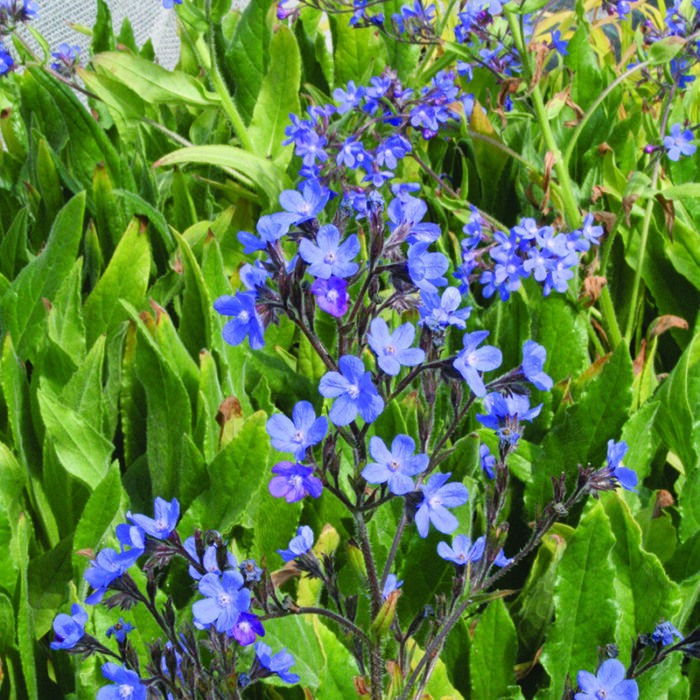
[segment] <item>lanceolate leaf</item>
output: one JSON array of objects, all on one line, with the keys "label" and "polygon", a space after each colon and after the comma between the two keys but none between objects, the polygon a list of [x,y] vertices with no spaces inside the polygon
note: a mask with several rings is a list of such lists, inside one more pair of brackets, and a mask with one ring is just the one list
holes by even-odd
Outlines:
[{"label": "lanceolate leaf", "polygon": [[609,559],[615,540],[610,528],[610,523],[600,503],[596,503],[585,516],[569,540],[564,554],[559,565],[555,589],[555,621],[548,630],[541,660],[551,679],[549,693],[545,696],[552,700],[560,700],[568,672],[573,679],[578,670],[584,669],[594,672],[598,664],[597,647],[616,642],[615,634],[618,617],[618,609],[615,602],[614,569]]}]

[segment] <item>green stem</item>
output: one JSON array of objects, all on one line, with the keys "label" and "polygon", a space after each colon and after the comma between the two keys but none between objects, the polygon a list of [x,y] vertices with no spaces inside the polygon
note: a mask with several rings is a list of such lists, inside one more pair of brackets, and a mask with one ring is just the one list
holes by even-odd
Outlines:
[{"label": "green stem", "polygon": [[[555,140],[546,112],[539,84],[535,83],[531,88],[531,94],[536,114],[546,147],[554,156],[554,166],[561,189],[561,194],[565,217],[568,225],[571,229],[580,227],[581,219],[568,170]],[[523,67],[527,75],[528,81],[532,85],[532,70],[529,54],[525,45],[520,25],[514,12],[504,8],[504,13],[510,26],[514,41],[522,60]]]},{"label": "green stem", "polygon": [[622,341],[622,337],[616,315],[614,310],[608,284],[602,288],[599,300],[600,309],[603,315],[604,321],[609,334],[612,348],[615,348]]}]

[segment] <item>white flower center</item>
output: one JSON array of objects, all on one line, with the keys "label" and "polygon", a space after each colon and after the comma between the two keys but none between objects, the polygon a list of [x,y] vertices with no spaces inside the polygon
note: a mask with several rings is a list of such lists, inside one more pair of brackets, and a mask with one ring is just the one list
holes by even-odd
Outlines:
[{"label": "white flower center", "polygon": [[327,300],[332,303],[335,303],[338,298],[338,292],[335,290],[330,290],[327,294]]},{"label": "white flower center", "polygon": [[295,488],[299,488],[302,484],[302,477],[298,475],[294,475],[290,480],[291,485]]},{"label": "white flower center", "polygon": [[249,622],[244,621],[244,622],[239,623],[238,627],[242,632],[247,634],[250,630],[251,626]]},{"label": "white flower center", "polygon": [[435,508],[442,505],[440,496],[438,495],[433,495],[428,501],[429,504],[431,508]]},{"label": "white flower center", "polygon": [[302,431],[301,430],[297,430],[294,434],[292,438],[292,441],[298,443],[302,443],[304,439],[304,435]]},{"label": "white flower center", "polygon": [[359,387],[355,384],[350,384],[347,389],[347,392],[351,399],[355,399],[359,396],[360,392]]},{"label": "white flower center", "polygon": [[226,593],[220,593],[217,598],[217,602],[220,607],[224,608],[228,607],[231,603],[231,596]]},{"label": "white flower center", "polygon": [[133,686],[126,684],[121,684],[118,689],[119,697],[122,698],[127,699],[132,697],[134,690]]},{"label": "white flower center", "polygon": [[388,466],[389,468],[392,472],[396,472],[401,467],[400,462],[394,459],[393,459],[389,462]]},{"label": "white flower center", "polygon": [[336,253],[332,251],[328,253],[327,253],[324,259],[324,261],[328,264],[332,264],[335,262],[336,258]]},{"label": "white flower center", "polygon": [[386,354],[391,355],[393,355],[396,351],[396,347],[392,345],[386,345],[384,349]]},{"label": "white flower center", "polygon": [[240,312],[238,316],[239,320],[245,323],[249,321],[250,315],[248,311],[244,310]]}]

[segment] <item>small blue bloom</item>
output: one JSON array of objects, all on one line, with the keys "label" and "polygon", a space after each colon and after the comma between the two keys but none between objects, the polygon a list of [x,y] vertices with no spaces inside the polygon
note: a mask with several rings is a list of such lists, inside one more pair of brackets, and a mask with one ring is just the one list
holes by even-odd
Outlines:
[{"label": "small blue bloom", "polygon": [[246,582],[256,582],[260,580],[262,576],[263,570],[259,567],[254,559],[248,559],[241,562],[239,566],[239,570],[244,577]]},{"label": "small blue bloom", "polygon": [[328,155],[324,148],[327,144],[327,140],[325,136],[320,136],[314,131],[304,131],[295,142],[295,154],[302,157],[304,165],[308,167],[315,165],[316,160],[324,162],[328,159]]},{"label": "small blue bloom", "polygon": [[425,353],[422,349],[410,347],[415,339],[415,327],[409,322],[400,326],[391,333],[385,320],[381,318],[374,318],[370,325],[370,331],[367,336],[369,346],[376,354],[379,367],[387,374],[394,376],[398,375],[402,366],[415,366],[421,364],[425,359]]},{"label": "small blue bloom", "polygon": [[480,560],[483,556],[485,545],[485,537],[480,537],[472,544],[470,538],[465,535],[458,535],[453,538],[452,547],[443,541],[438,544],[437,551],[440,557],[451,562],[459,567],[465,566],[469,562],[475,562]]},{"label": "small blue bloom", "polygon": [[308,526],[300,526],[297,531],[297,535],[289,541],[288,550],[276,550],[285,562],[289,562],[297,557],[308,553],[312,547],[314,542],[314,535],[312,529]]},{"label": "small blue bloom", "polygon": [[447,285],[448,281],[443,275],[449,269],[449,262],[444,254],[437,252],[428,252],[429,243],[417,243],[409,247],[407,261],[408,273],[413,284],[421,290],[437,292],[437,287]]},{"label": "small blue bloom", "polygon": [[141,528],[147,534],[157,539],[167,539],[176,527],[180,512],[179,502],[174,497],[170,503],[157,496],[154,503],[154,519],[150,518],[144,515],[138,514],[132,515],[130,511],[127,511],[126,516],[133,523]]},{"label": "small blue bloom", "polygon": [[486,427],[495,430],[502,444],[513,446],[517,444],[522,433],[521,421],[532,421],[541,411],[542,403],[532,409],[527,396],[519,394],[509,394],[504,396],[496,391],[488,394],[484,400],[484,407],[488,413],[476,415],[477,420]]},{"label": "small blue bloom", "polygon": [[232,630],[232,635],[243,647],[253,643],[258,635],[261,637],[265,635],[264,629],[258,617],[252,613],[242,612],[239,617]]},{"label": "small blue bloom", "polygon": [[489,479],[493,479],[495,475],[494,471],[496,466],[495,457],[491,453],[489,449],[485,444],[480,444],[480,461],[482,470],[486,473]]},{"label": "small blue bloom", "polygon": [[337,318],[342,317],[348,310],[350,303],[350,297],[347,291],[347,281],[338,277],[332,276],[327,279],[316,279],[312,284],[310,290],[315,296],[318,306],[324,311]]},{"label": "small blue bloom", "polygon": [[235,296],[223,295],[214,302],[214,308],[219,314],[234,317],[223,327],[222,336],[227,343],[233,346],[239,345],[247,336],[251,349],[258,350],[265,346],[263,335],[264,331],[263,323],[255,307],[255,292],[245,292],[238,292]]},{"label": "small blue bloom", "polygon": [[8,53],[4,46],[0,41],[0,75],[4,74],[11,70],[14,64],[13,58],[9,52]]},{"label": "small blue bloom", "polygon": [[418,308],[421,318],[418,325],[426,325],[431,331],[438,332],[451,325],[461,329],[466,329],[466,321],[470,315],[472,307],[470,306],[458,310],[463,299],[458,289],[454,287],[449,287],[444,290],[441,297],[435,292],[421,290],[420,294],[422,305]]},{"label": "small blue bloom", "polygon": [[671,126],[671,134],[664,137],[663,144],[666,150],[669,160],[676,162],[680,159],[681,155],[688,156],[693,155],[696,151],[697,147],[692,143],[693,139],[693,133],[689,128],[682,132],[680,123],[676,123]]},{"label": "small blue bloom", "polygon": [[413,197],[404,196],[395,198],[388,207],[387,212],[390,221],[389,226],[394,238],[401,242],[405,240],[411,245],[418,243],[425,243],[429,244],[437,240],[441,234],[440,227],[436,224],[422,221],[428,210],[427,204],[423,200]]},{"label": "small blue bloom", "polygon": [[386,600],[390,594],[399,589],[403,585],[403,580],[399,581],[398,582],[396,574],[391,573],[387,577],[385,584],[382,591],[382,596],[383,600]]},{"label": "small blue bloom", "polygon": [[653,633],[652,634],[652,640],[657,643],[661,643],[662,646],[666,646],[674,642],[674,637],[678,637],[678,640],[683,640],[683,636],[675,626],[670,622],[666,621],[658,624]]},{"label": "small blue bloom", "polygon": [[364,164],[371,162],[371,157],[365,150],[363,145],[354,138],[350,138],[346,140],[338,151],[336,158],[336,165],[343,165],[348,168],[353,169],[360,166],[364,167]]},{"label": "small blue bloom", "polygon": [[555,30],[550,32],[552,41],[550,46],[563,56],[568,56],[567,43],[561,39],[561,34],[560,30]]},{"label": "small blue bloom", "polygon": [[639,696],[637,682],[632,679],[625,679],[626,670],[623,664],[617,659],[608,659],[601,664],[596,675],[584,670],[579,671],[577,675],[577,682],[582,692],[577,692],[574,696],[575,700],[599,700],[603,697],[607,700],[637,700]]},{"label": "small blue bloom", "polygon": [[126,669],[112,662],[106,662],[101,668],[104,677],[116,685],[110,685],[99,689],[96,696],[96,700],[147,700],[147,686],[141,683],[138,674],[132,670]]},{"label": "small blue bloom", "polygon": [[333,98],[338,104],[337,110],[338,114],[342,115],[359,106],[365,94],[365,90],[362,86],[356,87],[355,82],[351,80],[347,84],[347,91],[340,88],[336,88],[333,93]]},{"label": "small blue bloom", "polygon": [[204,630],[214,622],[217,632],[225,632],[230,636],[233,627],[240,614],[249,610],[251,598],[250,589],[242,588],[244,581],[242,576],[237,570],[226,570],[221,577],[214,573],[208,573],[199,580],[198,591],[206,597],[193,603],[192,608],[195,625]]},{"label": "small blue bloom", "polygon": [[373,383],[371,377],[371,373],[365,370],[364,365],[360,359],[353,356],[345,355],[340,358],[338,365],[341,372],[332,371],[325,374],[320,380],[319,391],[324,398],[336,398],[328,416],[333,424],[339,426],[345,426],[355,420],[358,414],[368,423],[372,422],[380,415],[384,408],[384,402]]},{"label": "small blue bloom", "polygon": [[164,9],[171,9],[173,8],[175,4],[182,4],[182,0],[162,0]]},{"label": "small blue bloom", "polygon": [[422,453],[414,456],[415,446],[414,440],[408,435],[399,434],[395,437],[389,450],[383,440],[376,435],[369,439],[369,451],[372,458],[375,462],[368,463],[362,472],[363,478],[370,483],[375,484],[388,483],[390,492],[396,495],[403,495],[415,489],[412,477],[422,472],[427,468],[429,461],[428,454]]},{"label": "small blue bloom", "polygon": [[621,462],[628,450],[628,445],[623,441],[617,443],[612,439],[608,440],[607,457],[607,466],[611,471],[612,475],[625,490],[638,491],[635,487],[638,482],[638,476],[634,470],[622,466]]},{"label": "small blue bloom", "polygon": [[465,380],[474,394],[480,398],[486,396],[486,389],[480,372],[491,371],[498,368],[502,362],[502,352],[494,346],[477,347],[489,335],[489,331],[476,331],[464,334],[463,339],[464,349],[459,353],[453,364]]},{"label": "small blue bloom", "polygon": [[513,560],[513,558],[507,558],[502,548],[498,553],[493,563],[496,566],[501,567],[508,566]]},{"label": "small blue bloom", "polygon": [[[175,648],[174,650],[172,641],[168,640],[164,646],[164,652],[161,657],[161,670],[167,677],[169,674],[167,659],[167,652],[172,651],[174,652],[177,674],[182,679],[182,675],[179,669],[183,658],[181,653]],[[171,700],[172,696],[170,694],[167,700]],[[184,637],[181,633],[181,637],[184,644]],[[186,649],[186,642],[185,647]]]},{"label": "small blue bloom", "polygon": [[256,642],[255,649],[257,658],[262,667],[270,671],[270,674],[276,674],[286,683],[294,684],[299,682],[300,678],[297,674],[291,673],[288,671],[295,663],[294,657],[285,648],[273,656],[271,653],[271,648],[263,642]]},{"label": "small blue bloom", "polygon": [[393,170],[397,167],[398,161],[404,158],[406,154],[412,151],[412,145],[409,140],[400,134],[396,134],[380,144],[375,151],[375,157],[378,164]]},{"label": "small blue bloom", "polygon": [[294,454],[295,458],[300,461],[304,459],[308,448],[317,444],[324,438],[328,431],[328,420],[324,415],[317,418],[312,404],[307,401],[299,401],[294,406],[291,420],[281,413],[272,415],[266,423],[266,430],[271,439],[271,446],[278,451]]},{"label": "small blue bloom", "polygon": [[58,72],[72,74],[78,61],[80,50],[78,45],[71,46],[66,43],[59,44],[58,51],[52,53],[52,57],[56,59],[51,65],[52,69]]},{"label": "small blue bloom", "polygon": [[238,241],[244,246],[243,251],[246,255],[259,251],[266,250],[268,244],[273,244],[284,236],[288,232],[289,226],[289,222],[275,219],[276,215],[266,215],[260,217],[257,223],[256,228],[260,238],[246,231],[239,231],[237,235]]},{"label": "small blue bloom", "polygon": [[272,478],[268,485],[269,491],[272,496],[280,498],[284,497],[287,503],[293,503],[298,501],[308,494],[317,499],[323,491],[322,481],[313,475],[313,469],[297,463],[285,461],[277,464],[272,468],[272,473],[277,475]]},{"label": "small blue bloom", "polygon": [[423,501],[419,504],[415,517],[416,526],[421,537],[427,537],[430,523],[439,531],[445,534],[451,534],[459,524],[457,518],[447,509],[464,505],[468,500],[468,490],[462,483],[457,482],[446,484],[452,472],[444,473],[440,473],[432,475],[425,484],[421,484],[420,488],[423,493]]},{"label": "small blue bloom", "polygon": [[294,190],[284,190],[279,197],[279,203],[286,211],[271,215],[273,220],[279,223],[285,223],[289,225],[299,225],[309,220],[317,218],[329,199],[330,192],[322,187],[319,182],[314,180],[304,183],[301,187],[301,192]]},{"label": "small blue bloom", "polygon": [[[214,573],[220,575],[222,572],[219,566],[218,546],[214,544],[207,547],[200,562],[196,549],[196,545],[194,536],[190,536],[185,541],[183,545],[188,554],[196,561],[201,564],[207,573]],[[234,555],[230,551],[226,550],[226,554],[227,564],[229,568],[237,568],[237,561]],[[189,569],[189,575],[195,580],[200,580],[203,575],[194,566],[190,564]],[[218,532],[214,531],[214,534],[218,536]]]},{"label": "small blue bloom", "polygon": [[360,244],[356,234],[352,234],[341,245],[340,241],[341,235],[336,226],[331,224],[320,227],[316,237],[316,244],[306,238],[302,239],[299,245],[299,253],[302,259],[310,265],[308,271],[312,276],[323,279],[328,279],[332,276],[343,278],[349,277],[356,273],[359,267],[358,263],[350,262],[360,253]]},{"label": "small blue bloom", "polygon": [[106,635],[109,639],[113,634],[117,642],[121,643],[125,642],[127,635],[135,628],[129,623],[125,623],[121,616],[118,623],[109,628],[106,632]]},{"label": "small blue bloom", "polygon": [[71,649],[81,640],[84,635],[84,628],[88,618],[87,612],[78,604],[74,603],[71,608],[71,615],[63,613],[58,614],[54,619],[53,626],[55,637],[54,641],[49,644],[52,649],[62,649],[66,650]]},{"label": "small blue bloom", "polygon": [[145,550],[135,547],[130,550],[119,553],[110,548],[105,548],[98,553],[96,559],[89,562],[89,568],[85,571],[84,578],[94,590],[92,594],[86,598],[86,604],[91,605],[99,603],[102,599],[110,584],[125,573],[136,561]]},{"label": "small blue bloom", "polygon": [[553,386],[553,381],[543,370],[543,366],[546,360],[547,353],[544,347],[531,340],[527,340],[523,346],[523,354],[522,371],[528,381],[541,391],[549,391]]}]

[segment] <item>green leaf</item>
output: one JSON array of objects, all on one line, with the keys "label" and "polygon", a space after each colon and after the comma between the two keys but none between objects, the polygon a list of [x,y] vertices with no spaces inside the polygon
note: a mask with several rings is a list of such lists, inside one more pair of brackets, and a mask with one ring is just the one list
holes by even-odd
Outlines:
[{"label": "green leaf", "polygon": [[86,301],[83,312],[86,326],[88,344],[92,345],[97,337],[104,333],[112,333],[120,323],[128,318],[128,314],[118,301],[122,299],[137,307],[142,304],[148,284],[151,264],[151,258],[148,238],[139,219],[133,219],[120,241],[107,268]]},{"label": "green leaf", "polygon": [[42,419],[46,428],[47,435],[52,442],[61,463],[67,472],[94,489],[104,477],[109,465],[109,460],[114,448],[111,442],[106,439],[93,426],[92,422],[87,420],[45,390],[39,389],[37,395]]},{"label": "green leaf", "polygon": [[502,698],[508,687],[515,682],[515,668],[518,647],[515,626],[502,599],[497,599],[489,603],[474,629],[470,653],[470,674],[473,697],[480,698]]},{"label": "green leaf", "polygon": [[575,103],[581,106],[585,111],[599,95],[602,90],[602,80],[601,71],[595,51],[590,41],[590,28],[584,21],[578,28],[568,43],[568,54],[564,59],[565,65],[572,70],[577,79],[572,82],[571,96]]},{"label": "green leaf", "polygon": [[135,92],[145,101],[152,104],[182,104],[190,106],[209,106],[218,102],[220,98],[214,93],[208,92],[200,81],[180,70],[169,70],[155,63],[124,51],[105,52],[92,57],[92,63],[97,71],[104,73],[121,82]]},{"label": "green leaf", "polygon": [[114,190],[109,174],[103,163],[99,163],[95,169],[93,179],[93,194],[95,214],[95,223],[102,250],[110,257],[118,244],[121,238],[127,223],[115,197]]},{"label": "green leaf", "polygon": [[253,114],[249,129],[249,135],[258,154],[274,159],[284,153],[280,161],[283,166],[289,165],[293,151],[291,145],[284,147],[280,144],[284,139],[284,128],[290,124],[289,113],[300,114],[299,93],[301,74],[301,59],[296,39],[291,30],[282,24],[274,35],[270,44],[270,69],[263,81]]},{"label": "green leaf", "polygon": [[92,424],[101,427],[103,418],[103,392],[102,371],[104,362],[105,346],[105,336],[100,336],[96,341],[90,352],[66,385],[61,393],[60,398],[62,402]]},{"label": "green leaf", "polygon": [[284,189],[291,187],[291,183],[282,169],[271,161],[237,147],[218,144],[183,148],[168,154],[157,161],[153,167],[161,167],[169,165],[192,163],[211,165],[230,170],[244,185],[256,190],[265,197],[268,206],[275,206],[280,192]]},{"label": "green leaf", "polygon": [[112,27],[112,20],[109,8],[105,0],[98,0],[97,7],[97,16],[94,24],[92,28],[92,37],[91,54],[94,55],[103,51],[114,50],[114,35]]},{"label": "green leaf", "polygon": [[331,30],[333,41],[334,69],[334,87],[345,88],[348,81],[353,79],[357,85],[365,85],[371,75],[378,75],[386,62],[386,50],[385,45],[375,28],[355,28],[349,25],[349,14],[337,14],[329,16]]},{"label": "green leaf", "polygon": [[700,198],[700,183],[696,182],[689,182],[671,186],[660,191],[660,193],[664,198],[673,200],[687,198],[696,199]]},{"label": "green leaf", "polygon": [[555,586],[555,621],[549,629],[540,660],[550,677],[551,685],[546,696],[552,700],[561,700],[567,673],[573,677],[582,669],[594,672],[598,664],[598,647],[614,642],[619,610],[615,602],[614,571],[609,559],[615,540],[610,528],[610,523],[601,505],[598,501],[581,520],[579,525],[570,538],[558,568]]},{"label": "green leaf", "polygon": [[669,36],[653,43],[648,52],[648,59],[651,65],[659,65],[669,63],[681,50],[685,46],[686,42],[682,37],[676,36]]},{"label": "green leaf", "polygon": [[4,593],[0,593],[0,653],[6,658],[9,651],[14,647],[15,633],[15,616],[11,601]]},{"label": "green leaf", "polygon": [[551,477],[559,477],[562,472],[567,474],[569,486],[573,483],[579,464],[603,466],[607,452],[607,441],[612,438],[619,441],[620,431],[627,418],[632,400],[633,366],[625,343],[621,342],[603,368],[602,372],[587,385],[585,392],[576,404],[570,406],[560,415],[543,442],[543,455],[533,473],[533,479],[526,487],[525,498],[528,512],[532,514],[538,505],[544,506],[552,499]]},{"label": "green leaf", "polygon": [[45,138],[41,138],[38,145],[36,162],[37,180],[49,221],[53,219],[64,204],[64,199],[59,177],[53,160],[53,156],[49,145]]},{"label": "green leaf", "polygon": [[226,52],[224,66],[233,78],[236,87],[235,98],[236,105],[245,122],[249,124],[270,61],[269,48],[271,37],[271,32],[267,17],[274,0],[258,0],[247,5],[237,25],[234,37]]},{"label": "green leaf", "polygon": [[653,426],[659,406],[658,402],[654,401],[646,404],[630,417],[622,429],[621,439],[627,443],[629,449],[625,457],[624,462],[637,473],[640,483],[650,474],[652,461],[658,445],[658,437],[654,435]]},{"label": "green leaf", "polygon": [[27,243],[27,232],[28,210],[20,207],[9,229],[4,233],[0,242],[0,272],[8,278],[13,279],[25,263],[28,262],[26,249]]},{"label": "green leaf", "polygon": [[57,546],[33,559],[28,563],[28,595],[31,606],[36,610],[49,610],[52,614],[60,606],[64,599],[66,589],[72,577],[72,570],[71,561],[73,549],[73,537],[69,536],[62,540]]},{"label": "green leaf", "polygon": [[72,198],[63,208],[55,220],[45,247],[18,275],[0,301],[0,325],[12,334],[18,355],[22,358],[30,358],[35,355],[46,318],[46,309],[43,299],[52,301],[61,284],[70,271],[76,258],[81,237],[86,195],[83,193]]},{"label": "green leaf", "polygon": [[78,366],[85,356],[86,350],[81,291],[82,258],[77,258],[70,272],[65,278],[57,292],[48,316],[48,338],[55,342],[70,358]]},{"label": "green leaf", "polygon": [[18,562],[20,571],[19,582],[19,608],[17,620],[17,637],[24,680],[28,696],[32,700],[39,700],[35,664],[34,641],[34,621],[28,598],[29,588],[28,577],[30,526],[25,514],[21,514],[17,526],[16,535],[14,539],[14,556]]},{"label": "green leaf", "polygon": [[659,621],[675,619],[679,601],[678,586],[670,581],[657,557],[643,550],[641,542],[642,534],[627,505],[619,493],[609,493],[604,498],[604,506],[615,540],[611,555],[611,562],[615,571],[615,599],[620,609],[616,639],[623,658],[627,658],[637,634],[645,634],[653,630]]}]

